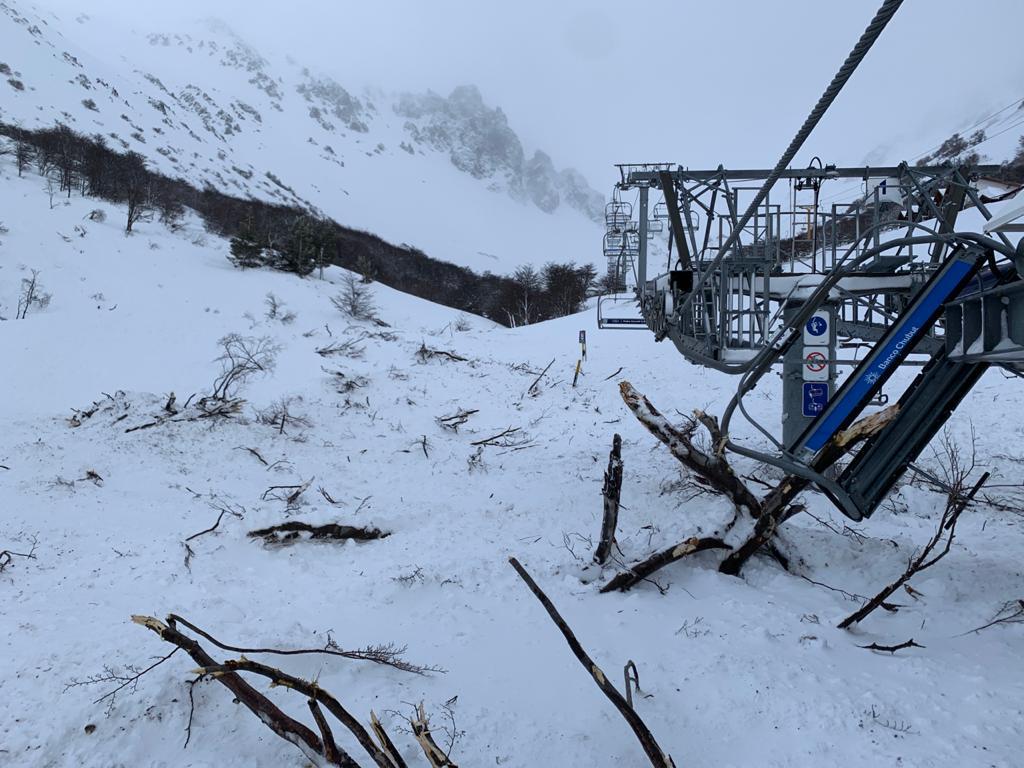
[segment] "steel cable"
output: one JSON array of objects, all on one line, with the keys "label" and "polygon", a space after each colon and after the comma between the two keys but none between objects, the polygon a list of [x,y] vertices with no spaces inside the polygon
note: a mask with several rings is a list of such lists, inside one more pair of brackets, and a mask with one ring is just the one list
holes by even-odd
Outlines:
[{"label": "steel cable", "polygon": [[769,191],[779,179],[847,82],[901,5],[904,0],[885,0],[787,148],[770,174],[732,231],[716,257],[700,275],[692,291],[680,308],[680,313],[687,310],[707,280],[739,239],[744,228],[767,196]]}]

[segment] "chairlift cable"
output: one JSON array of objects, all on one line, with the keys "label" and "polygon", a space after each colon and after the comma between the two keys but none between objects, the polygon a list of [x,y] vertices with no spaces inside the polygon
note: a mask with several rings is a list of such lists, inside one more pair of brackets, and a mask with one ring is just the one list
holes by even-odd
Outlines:
[{"label": "chairlift cable", "polygon": [[735,226],[716,257],[699,276],[680,309],[685,312],[729,251],[738,241],[745,226],[754,215],[772,187],[776,183],[839,94],[852,75],[902,4],[904,0],[884,0],[873,18],[781,157],[776,165]]},{"label": "chairlift cable", "polygon": [[[983,124],[1015,106],[1019,108],[1024,102],[1024,97],[1017,97],[1007,105],[996,111],[982,118],[972,125],[959,131],[955,131],[955,133],[967,133],[977,128]],[[918,155],[916,159],[920,159],[934,151],[940,149],[945,140],[926,150]]]},{"label": "chairlift cable", "polygon": [[[967,133],[1014,107],[1019,108],[1024,104],[1024,96],[1015,98],[1011,103],[984,117],[969,127],[955,133]],[[985,139],[971,146],[970,149],[981,145],[1023,124],[1024,120],[1020,120],[991,135],[986,135]],[[823,198],[820,202],[825,203],[846,196],[851,190],[854,182],[847,182],[835,193]],[[916,161],[941,148],[942,142],[914,155]]]}]

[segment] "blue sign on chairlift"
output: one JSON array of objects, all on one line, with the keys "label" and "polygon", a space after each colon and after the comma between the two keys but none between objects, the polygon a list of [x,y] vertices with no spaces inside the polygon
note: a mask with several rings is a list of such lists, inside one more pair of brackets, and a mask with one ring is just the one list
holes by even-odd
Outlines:
[{"label": "blue sign on chairlift", "polygon": [[829,386],[828,382],[803,382],[802,415],[805,417],[815,417],[821,414],[825,409],[828,404],[829,398]]},{"label": "blue sign on chairlift", "polygon": [[[911,351],[922,329],[929,325],[928,321],[950,297],[964,279],[978,269],[976,263],[956,258],[946,270],[937,274],[932,283],[927,284],[910,308],[898,320],[844,384],[834,408],[815,425],[814,430],[804,443],[803,447],[815,453],[821,449],[873,390],[877,390],[891,369],[899,365]],[[807,383],[803,393],[805,405],[807,401]]]}]

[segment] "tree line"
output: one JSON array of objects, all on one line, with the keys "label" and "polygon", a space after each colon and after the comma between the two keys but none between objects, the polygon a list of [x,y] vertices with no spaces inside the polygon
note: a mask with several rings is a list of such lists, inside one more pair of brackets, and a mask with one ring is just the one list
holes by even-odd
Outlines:
[{"label": "tree line", "polygon": [[508,326],[528,324],[580,311],[595,289],[597,273],[592,265],[579,266],[574,263],[550,263],[541,268],[522,267],[510,276],[479,272],[431,257],[415,247],[391,244],[368,232],[350,228],[307,209],[232,196],[208,185],[201,188],[154,171],[139,152],[115,152],[101,135],[85,136],[63,124],[32,130],[0,122],[0,134],[10,141],[4,152],[13,154],[19,177],[33,171],[46,179],[52,205],[55,197],[76,194],[125,205],[125,232],[130,234],[140,221],[157,220],[174,230],[180,227],[187,209],[195,211],[209,232],[230,239],[228,258],[239,268],[267,267],[306,276],[327,265],[338,265],[412,295],[487,318]]}]

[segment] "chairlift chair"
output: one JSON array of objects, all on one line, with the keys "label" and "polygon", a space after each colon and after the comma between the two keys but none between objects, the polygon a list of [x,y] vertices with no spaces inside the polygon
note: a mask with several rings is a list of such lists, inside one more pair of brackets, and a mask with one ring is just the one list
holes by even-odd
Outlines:
[{"label": "chairlift chair", "polygon": [[614,200],[606,204],[605,209],[605,219],[606,227],[611,231],[625,228],[632,217],[632,207],[631,203],[618,200]]},{"label": "chairlift chair", "polygon": [[597,324],[599,329],[606,330],[647,330],[647,325],[640,311],[638,296],[633,292],[620,292],[599,295],[597,303]]},{"label": "chairlift chair", "polygon": [[607,232],[603,238],[603,253],[606,258],[613,259],[618,257],[621,253],[627,249],[627,235],[623,232]]}]

